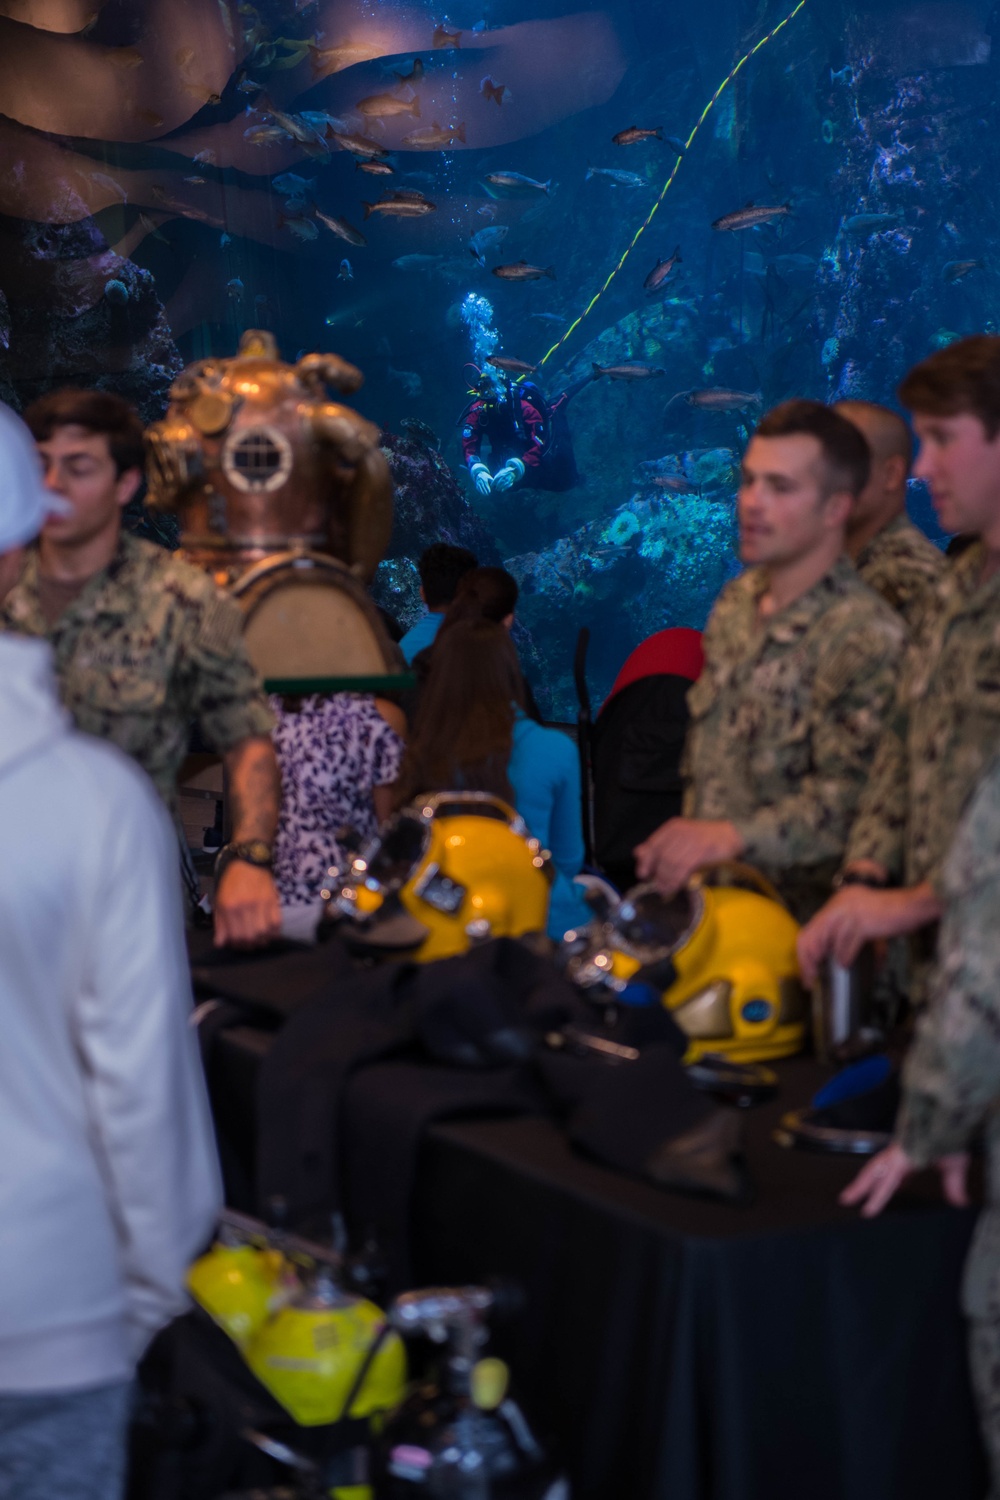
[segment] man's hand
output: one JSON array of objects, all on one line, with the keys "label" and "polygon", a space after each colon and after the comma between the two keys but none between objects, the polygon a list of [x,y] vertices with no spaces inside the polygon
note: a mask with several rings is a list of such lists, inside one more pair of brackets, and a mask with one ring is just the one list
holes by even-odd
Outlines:
[{"label": "man's hand", "polygon": [[694,872],[703,866],[737,858],[743,853],[743,841],[733,824],[727,821],[674,818],[665,823],[635,850],[638,879],[651,881],[663,895],[670,896],[682,887]]},{"label": "man's hand", "polygon": [[[839,1201],[846,1206],[860,1205],[862,1216],[871,1218],[879,1214],[892,1198],[905,1179],[919,1168],[899,1144],[893,1143],[870,1160],[840,1196]],[[940,1157],[936,1164],[941,1175],[943,1193],[947,1202],[959,1208],[968,1204],[967,1185],[968,1153],[957,1153]]]},{"label": "man's hand", "polygon": [[235,858],[223,871],[214,894],[214,946],[254,947],[264,945],[278,936],[281,930],[281,912],[277,889],[271,871]]},{"label": "man's hand", "polygon": [[832,956],[842,967],[851,965],[866,942],[912,933],[941,915],[940,902],[932,887],[926,882],[917,887],[882,892],[863,885],[844,886],[800,931],[797,945],[799,964],[803,980],[809,985],[814,981],[824,957]]}]

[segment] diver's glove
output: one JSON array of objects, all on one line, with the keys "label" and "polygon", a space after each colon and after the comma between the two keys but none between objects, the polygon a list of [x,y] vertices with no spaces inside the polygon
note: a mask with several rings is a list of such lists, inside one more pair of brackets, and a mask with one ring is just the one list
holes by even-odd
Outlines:
[{"label": "diver's glove", "polygon": [[513,457],[493,476],[492,483],[494,492],[500,492],[508,490],[523,479],[526,467],[523,461]]},{"label": "diver's glove", "polygon": [[470,474],[477,490],[482,495],[489,495],[494,487],[494,480],[487,465],[481,462],[477,462],[470,467]]}]

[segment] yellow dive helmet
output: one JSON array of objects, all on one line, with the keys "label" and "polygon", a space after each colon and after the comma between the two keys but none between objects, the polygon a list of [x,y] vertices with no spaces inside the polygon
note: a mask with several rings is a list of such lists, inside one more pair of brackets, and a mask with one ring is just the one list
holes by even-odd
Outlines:
[{"label": "yellow dive helmet", "polygon": [[596,919],[570,943],[569,973],[581,987],[621,995],[638,977],[661,988],[663,1002],[690,1040],[684,1061],[693,1062],[713,1052],[736,1062],[767,1061],[800,1052],[805,1042],[806,998],[799,977],[796,952],[797,925],[765,877],[745,866],[727,865],[701,873],[672,898],[664,898],[650,885],[635,886],[603,919]]},{"label": "yellow dive helmet", "polygon": [[400,811],[352,863],[347,879],[324,895],[330,902],[330,916],[349,916],[357,925],[350,941],[375,951],[408,951],[420,962],[453,956],[488,938],[545,931],[552,877],[550,855],[531,837],[521,817],[501,799],[481,792],[436,793]]}]

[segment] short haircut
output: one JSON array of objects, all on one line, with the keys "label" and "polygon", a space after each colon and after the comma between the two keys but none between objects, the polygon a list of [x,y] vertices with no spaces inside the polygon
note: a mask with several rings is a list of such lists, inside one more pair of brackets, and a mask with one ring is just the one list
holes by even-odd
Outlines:
[{"label": "short haircut", "polygon": [[135,410],[122,397],[110,392],[72,388],[64,388],[49,393],[32,402],[24,412],[24,419],[36,440],[40,442],[48,440],[56,429],[67,426],[78,426],[92,434],[105,435],[118,477],[130,469],[143,470],[145,458],[142,422]]},{"label": "short haircut", "polygon": [[989,440],[994,439],[1000,430],[1000,336],[978,334],[961,339],[935,352],[912,368],[898,387],[899,398],[907,409],[916,413],[935,416],[973,415],[979,419]]},{"label": "short haircut", "polygon": [[895,456],[903,458],[908,473],[912,465],[914,445],[910,428],[904,418],[890,408],[868,401],[848,399],[835,403],[834,410],[856,424],[868,443],[874,458],[880,462]]},{"label": "short haircut", "polygon": [[826,494],[845,489],[856,498],[865,487],[870,474],[871,456],[867,442],[856,426],[833,409],[820,402],[803,399],[793,399],[780,404],[764,415],[753,435],[768,438],[804,435],[812,437],[819,443],[826,472]]},{"label": "short haircut", "polygon": [[461,611],[461,617],[468,618],[478,617],[501,623],[514,613],[519,595],[517,580],[504,568],[497,566],[475,567],[464,573],[460,579],[449,614]]},{"label": "short haircut", "polygon": [[454,597],[461,577],[479,564],[476,557],[469,549],[440,542],[432,545],[423,552],[418,563],[418,571],[427,607],[434,609],[449,605]]}]

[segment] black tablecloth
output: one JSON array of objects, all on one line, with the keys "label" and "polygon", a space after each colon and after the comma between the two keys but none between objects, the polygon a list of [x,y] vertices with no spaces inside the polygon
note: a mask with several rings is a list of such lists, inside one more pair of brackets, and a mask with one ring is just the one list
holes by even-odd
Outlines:
[{"label": "black tablecloth", "polygon": [[[580,1500],[926,1500],[982,1500],[986,1487],[968,1383],[957,1287],[975,1215],[943,1207],[932,1181],[919,1178],[881,1219],[868,1224],[835,1202],[856,1164],[781,1149],[770,1138],[779,1112],[807,1099],[822,1077],[813,1062],[783,1064],[781,1100],[750,1114],[747,1157],[759,1192],[755,1206],[743,1209],[678,1197],[615,1174],[574,1154],[554,1123],[538,1117],[440,1124],[430,1127],[421,1153],[413,1218],[413,1250],[418,1281],[475,1281],[499,1272],[517,1277],[527,1291],[527,1313],[496,1336],[535,1423],[561,1445]],[[218,1038],[211,1085],[233,1197],[250,1178],[246,1125],[256,1067],[267,1038],[240,1027]],[[370,1070],[383,1090],[397,1062]]]}]

